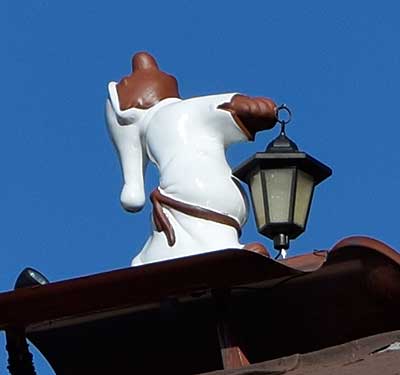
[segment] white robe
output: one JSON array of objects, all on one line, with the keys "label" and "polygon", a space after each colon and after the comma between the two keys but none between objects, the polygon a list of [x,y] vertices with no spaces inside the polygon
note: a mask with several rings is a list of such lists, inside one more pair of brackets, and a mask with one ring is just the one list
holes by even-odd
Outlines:
[{"label": "white robe", "polygon": [[[229,101],[236,93],[199,97],[183,100],[176,98],[164,99],[148,110],[133,108],[121,111],[115,82],[110,82],[109,87],[109,97],[106,104],[106,115],[109,131],[120,158],[124,179],[124,185],[121,195],[121,202],[124,208],[130,211],[139,211],[145,203],[144,172],[149,158],[157,167],[160,174],[159,190],[163,195],[185,203],[202,207],[232,217],[243,227],[248,214],[248,205],[246,196],[233,179],[232,172],[226,160],[225,150],[231,144],[248,140],[229,112],[216,107]],[[230,226],[190,216],[163,205],[163,210],[174,228],[176,241],[172,248],[168,244],[165,234],[156,230],[152,223],[152,233],[141,252],[133,260],[131,265],[136,265],[229,248],[242,248],[236,229]]]}]

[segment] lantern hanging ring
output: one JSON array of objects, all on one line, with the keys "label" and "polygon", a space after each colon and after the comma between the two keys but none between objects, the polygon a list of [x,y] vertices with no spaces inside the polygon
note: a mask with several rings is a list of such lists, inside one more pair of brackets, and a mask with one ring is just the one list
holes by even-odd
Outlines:
[{"label": "lantern hanging ring", "polygon": [[[291,121],[292,117],[292,113],[290,109],[288,108],[286,104],[282,104],[276,108],[275,113],[275,114],[277,121],[281,126],[281,134],[285,134],[285,126]],[[281,115],[283,111],[286,115],[285,114],[286,119],[284,118],[280,118],[280,113]]]}]

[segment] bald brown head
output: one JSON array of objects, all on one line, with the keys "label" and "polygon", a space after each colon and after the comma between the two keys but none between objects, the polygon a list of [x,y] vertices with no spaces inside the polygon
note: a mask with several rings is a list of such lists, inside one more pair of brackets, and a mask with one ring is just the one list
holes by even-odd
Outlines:
[{"label": "bald brown head", "polygon": [[144,109],[152,107],[163,99],[172,97],[179,98],[178,84],[174,77],[160,70],[154,57],[146,52],[139,52],[134,55],[132,59],[132,72],[129,76],[122,78],[117,85],[117,89],[120,105],[120,109],[123,110],[134,107]]},{"label": "bald brown head", "polygon": [[153,56],[146,52],[140,52],[135,54],[132,58],[132,73],[136,70],[149,70],[154,69],[159,70],[158,64]]}]

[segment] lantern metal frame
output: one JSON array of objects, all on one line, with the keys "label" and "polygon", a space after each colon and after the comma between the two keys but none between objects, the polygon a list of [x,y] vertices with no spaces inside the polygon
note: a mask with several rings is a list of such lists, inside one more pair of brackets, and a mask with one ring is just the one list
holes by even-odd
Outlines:
[{"label": "lantern metal frame", "polygon": [[[266,152],[259,152],[255,154],[236,168],[233,173],[236,177],[245,182],[250,186],[250,182],[254,175],[260,173],[264,170],[285,169],[287,170],[292,169],[292,173],[289,200],[290,198],[288,217],[286,222],[272,222],[265,176],[260,177],[263,207],[265,218],[265,224],[261,226],[257,218],[257,214],[261,207],[256,207],[251,188],[250,191],[258,229],[260,233],[274,240],[274,247],[280,250],[289,248],[289,240],[296,238],[305,231],[308,220],[315,188],[320,183],[332,174],[332,169],[303,151],[299,151],[297,145],[285,135],[285,126],[289,121],[279,121],[282,126],[279,136],[272,141],[267,147]],[[313,184],[306,211],[303,226],[296,223],[294,219],[295,211],[298,177],[299,170],[313,178]]]}]

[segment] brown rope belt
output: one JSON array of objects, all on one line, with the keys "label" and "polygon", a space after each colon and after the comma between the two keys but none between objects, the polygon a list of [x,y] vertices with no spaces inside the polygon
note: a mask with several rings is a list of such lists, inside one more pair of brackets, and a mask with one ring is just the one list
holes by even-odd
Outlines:
[{"label": "brown rope belt", "polygon": [[181,202],[169,197],[162,195],[158,189],[155,189],[150,196],[151,201],[153,205],[153,217],[154,223],[158,232],[164,232],[166,236],[169,246],[172,247],[176,241],[175,232],[168,218],[165,214],[161,206],[164,205],[183,213],[191,216],[211,221],[230,226],[236,229],[240,237],[241,233],[241,228],[239,223],[234,219],[226,215],[204,208],[186,203]]}]

